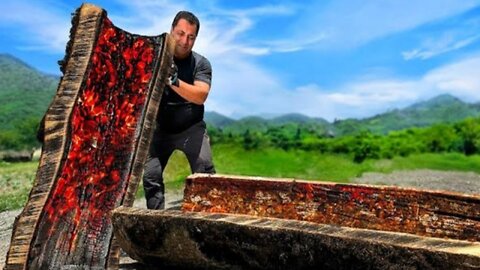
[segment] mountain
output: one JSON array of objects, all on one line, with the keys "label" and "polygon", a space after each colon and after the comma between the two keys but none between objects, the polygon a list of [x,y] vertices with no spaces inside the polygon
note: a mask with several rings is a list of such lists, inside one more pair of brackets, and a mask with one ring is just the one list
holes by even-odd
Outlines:
[{"label": "mountain", "polygon": [[41,73],[20,60],[8,54],[0,54],[0,124],[1,130],[10,130],[22,125],[27,121],[39,122],[48,107],[56,90],[58,84],[59,78],[54,76]]},{"label": "mountain", "polygon": [[[296,113],[287,114],[267,119],[256,116],[247,117],[236,120],[215,112],[205,112],[205,119],[209,126],[219,128],[227,132],[242,134],[247,130],[265,132],[270,128],[305,129],[321,135],[333,135],[338,136],[355,133],[361,130],[369,130],[377,134],[385,134],[390,131],[413,127],[421,127],[439,123],[452,123],[468,117],[480,117],[480,103],[466,103],[453,96],[444,94],[425,101],[419,102],[405,108],[393,110],[364,119],[353,119],[337,120],[331,123],[321,118],[315,118]],[[39,72],[22,61],[8,54],[0,54],[0,133],[14,129],[18,130],[23,126],[30,127],[38,122],[48,107],[55,93],[60,78]]]},{"label": "mountain", "polygon": [[287,114],[271,119],[270,122],[274,124],[286,124],[292,122],[307,124],[311,123],[315,123],[327,125],[330,123],[328,121],[322,118],[313,118],[297,113],[289,113],[291,114]]},{"label": "mountain", "polygon": [[209,125],[216,126],[214,127],[222,128],[231,124],[236,121],[232,119],[216,112],[211,111],[213,112],[205,112],[205,122]]},{"label": "mountain", "polygon": [[[371,117],[362,119],[351,119],[337,120],[331,123],[321,118],[314,118],[295,113],[282,115],[271,119],[267,119],[256,116],[247,117],[236,120],[211,112],[206,114],[206,120],[208,124],[217,127],[234,134],[241,134],[247,130],[264,132],[270,128],[274,127],[291,128],[301,128],[315,132],[320,135],[339,136],[353,134],[361,130],[368,130],[376,134],[386,134],[390,131],[398,130],[415,127],[424,127],[440,123],[453,123],[464,119],[468,117],[480,117],[480,103],[471,104],[466,103],[451,95],[447,94],[443,94],[428,100],[419,102],[411,105],[403,109],[397,109]],[[209,120],[209,114],[215,115],[215,119],[229,119],[223,121],[221,125],[216,124],[217,121]]]},{"label": "mountain", "polygon": [[[287,114],[269,119],[257,116],[250,116],[235,120],[221,115],[215,112],[207,112],[205,115],[205,120],[207,124],[213,127],[219,128],[228,133],[237,134],[242,134],[247,130],[259,132],[265,132],[269,129],[274,128],[281,128],[294,130],[299,129],[303,129],[321,135],[330,134],[332,129],[332,125],[324,119],[320,118],[314,118],[295,113]],[[218,125],[214,123],[219,121],[216,119],[228,119],[221,122],[224,124]]]},{"label": "mountain", "polygon": [[265,132],[268,128],[269,124],[269,120],[263,118],[258,116],[249,116],[240,119],[228,125],[223,127],[224,131],[233,133],[234,134],[241,134],[245,132],[246,130],[255,131]]},{"label": "mountain", "polygon": [[397,130],[414,127],[423,127],[440,123],[451,123],[459,121],[469,117],[476,117],[480,116],[480,105],[466,103],[451,95],[447,94],[443,94],[428,100],[416,103],[403,109],[398,109],[368,118],[362,119],[353,119],[341,120],[334,123],[335,130],[338,135],[349,134],[360,129],[369,130],[377,134],[385,134],[393,130]]}]

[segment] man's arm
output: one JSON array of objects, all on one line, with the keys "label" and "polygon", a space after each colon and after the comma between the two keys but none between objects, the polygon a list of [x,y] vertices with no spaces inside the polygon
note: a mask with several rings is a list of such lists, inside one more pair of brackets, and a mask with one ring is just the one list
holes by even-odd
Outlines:
[{"label": "man's arm", "polygon": [[187,83],[181,80],[178,80],[179,85],[178,87],[174,85],[170,85],[171,89],[175,91],[179,95],[183,98],[190,102],[200,105],[204,104],[207,98],[210,89],[210,85],[205,82],[198,80],[194,81],[193,85]]}]

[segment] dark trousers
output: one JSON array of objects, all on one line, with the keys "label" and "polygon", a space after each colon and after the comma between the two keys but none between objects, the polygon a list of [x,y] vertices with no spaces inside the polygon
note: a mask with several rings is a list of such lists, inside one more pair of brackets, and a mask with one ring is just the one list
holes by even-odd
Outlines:
[{"label": "dark trousers", "polygon": [[163,209],[165,205],[165,199],[164,197],[165,189],[163,181],[163,171],[166,166],[169,159],[174,150],[179,150],[185,153],[191,169],[191,173],[215,173],[209,140],[206,129],[205,121],[201,121],[181,133],[173,134],[169,134],[161,133],[157,128],[154,132],[148,156],[145,165],[143,179],[144,190],[148,209]]}]

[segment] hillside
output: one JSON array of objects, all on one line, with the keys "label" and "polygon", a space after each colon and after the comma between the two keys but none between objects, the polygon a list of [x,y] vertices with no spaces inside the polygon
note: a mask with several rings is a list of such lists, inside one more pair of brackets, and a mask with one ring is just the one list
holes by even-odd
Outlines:
[{"label": "hillside", "polygon": [[209,125],[210,125],[214,126],[218,128],[222,128],[231,124],[235,122],[236,121],[232,119],[216,112],[207,112],[209,111],[205,112],[205,118]]},{"label": "hillside", "polygon": [[468,104],[451,95],[443,94],[426,101],[416,103],[403,109],[398,109],[368,118],[359,120],[351,119],[340,121],[334,123],[337,134],[347,134],[359,129],[367,129],[377,134],[385,134],[393,130],[399,130],[414,127],[424,127],[439,123],[453,123],[468,117],[476,117],[480,116],[480,106],[477,104]]},{"label": "hillside", "polygon": [[[249,130],[249,132],[276,132],[282,130],[294,133],[299,130],[323,136],[340,136],[357,132],[361,130],[369,130],[377,134],[386,134],[390,131],[414,127],[423,127],[438,123],[452,123],[470,117],[480,117],[480,103],[466,103],[451,95],[441,95],[431,99],[417,103],[402,109],[397,109],[367,118],[337,120],[331,123],[321,118],[315,118],[296,113],[287,114],[271,118],[265,118],[258,116],[246,117],[238,120],[232,119],[216,112],[206,112],[205,117],[209,127],[221,129],[227,134],[242,134]],[[19,143],[29,148],[34,140],[34,135],[37,125],[50,103],[57,87],[59,78],[41,73],[15,57],[7,54],[0,54],[0,149],[7,149]]]},{"label": "hillside", "polygon": [[[299,114],[288,114],[270,119],[254,116],[247,117],[237,120],[232,119],[217,113],[207,114],[206,119],[207,123],[212,126],[234,134],[240,134],[247,130],[265,132],[268,128],[277,127],[297,127],[309,130],[316,130],[317,134],[341,136],[343,135],[352,134],[361,130],[368,130],[376,134],[386,134],[390,131],[414,127],[424,127],[439,123],[453,123],[464,119],[468,117],[476,117],[480,116],[480,103],[471,104],[466,103],[455,97],[447,94],[443,94],[429,100],[416,103],[403,109],[397,109],[371,117],[362,119],[351,119],[337,120],[331,123],[321,118],[314,118]],[[218,119],[223,119],[220,125]],[[214,114],[215,118],[209,116]]]},{"label": "hillside", "polygon": [[0,125],[2,130],[10,130],[27,121],[39,121],[50,103],[57,87],[59,78],[49,75],[43,74],[29,66],[25,63],[12,56],[5,54],[0,54]]}]

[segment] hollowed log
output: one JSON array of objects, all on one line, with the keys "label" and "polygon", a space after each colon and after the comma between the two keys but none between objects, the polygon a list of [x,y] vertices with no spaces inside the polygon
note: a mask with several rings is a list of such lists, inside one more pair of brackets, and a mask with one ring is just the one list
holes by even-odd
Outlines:
[{"label": "hollowed log", "polygon": [[457,193],[422,190],[387,186],[376,186],[332,183],[282,179],[223,176],[197,175],[187,178],[183,204],[182,208],[187,211],[197,211],[215,213],[226,213],[300,220],[318,223],[360,228],[408,233],[418,235],[480,242],[480,196],[466,195]]},{"label": "hollowed log", "polygon": [[112,210],[121,205],[132,206],[147,153],[166,77],[172,60],[173,42],[166,34],[155,36],[142,36],[129,33],[113,25],[103,9],[89,4],[83,4],[72,17],[72,26],[64,60],[61,67],[63,74],[56,94],[45,116],[44,144],[35,180],[28,200],[22,212],[15,221],[10,248],[8,252],[5,269],[96,269],[117,268],[119,256],[119,247],[113,237],[110,215]]},{"label": "hollowed log", "polygon": [[115,209],[112,217],[116,235],[123,249],[132,257],[145,263],[159,266],[201,269],[478,269],[480,265],[480,196],[455,193],[412,189],[386,186],[355,185],[283,179],[196,174],[187,178],[182,211],[156,211],[128,208]]}]

